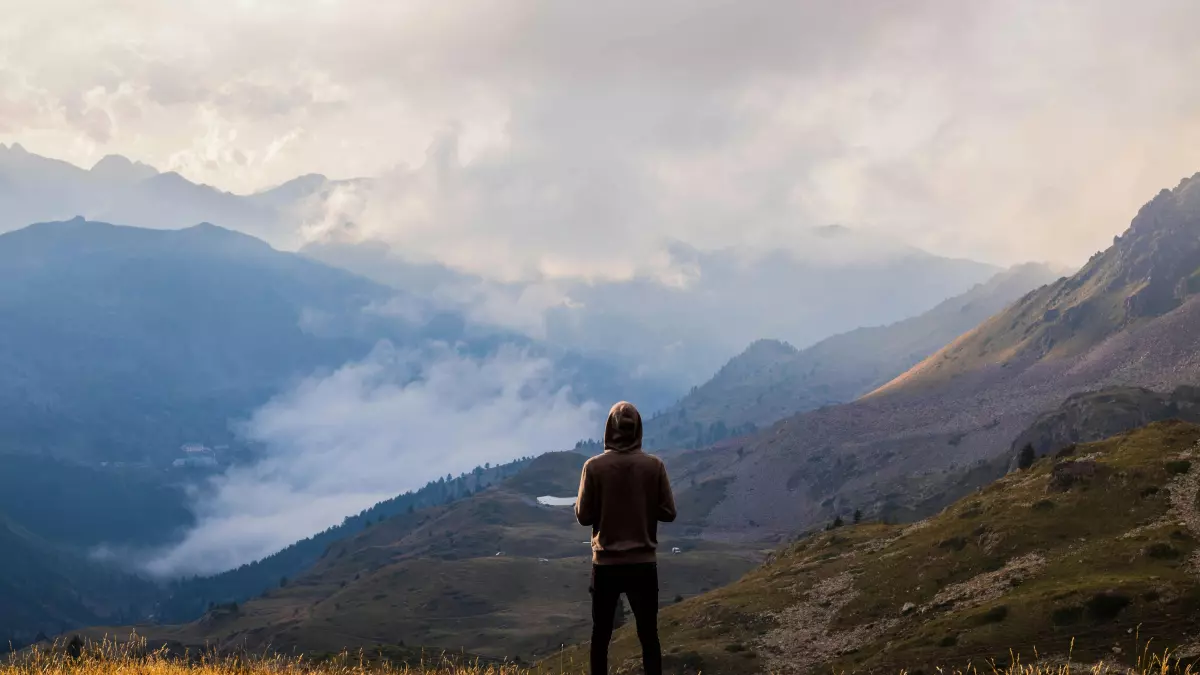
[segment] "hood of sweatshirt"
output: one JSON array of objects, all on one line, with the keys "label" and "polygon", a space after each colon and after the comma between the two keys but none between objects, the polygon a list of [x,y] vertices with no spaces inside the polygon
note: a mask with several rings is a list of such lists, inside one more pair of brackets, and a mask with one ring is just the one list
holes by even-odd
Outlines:
[{"label": "hood of sweatshirt", "polygon": [[607,419],[604,438],[604,449],[616,452],[631,452],[640,450],[642,446],[643,427],[640,414],[634,405],[625,401],[620,401],[611,408]]}]

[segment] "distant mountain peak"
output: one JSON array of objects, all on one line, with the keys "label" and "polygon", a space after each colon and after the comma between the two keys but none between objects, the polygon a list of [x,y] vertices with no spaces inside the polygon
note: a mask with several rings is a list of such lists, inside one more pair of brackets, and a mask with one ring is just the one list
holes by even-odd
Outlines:
[{"label": "distant mountain peak", "polygon": [[796,353],[798,350],[788,342],[776,339],[766,338],[754,340],[739,356],[746,356],[792,354]]},{"label": "distant mountain peak", "polygon": [[155,168],[141,162],[135,162],[121,155],[111,154],[105,156],[95,163],[89,171],[93,174],[109,180],[132,183],[152,177],[159,173]]},{"label": "distant mountain peak", "polygon": [[849,234],[853,231],[845,226],[838,224],[828,224],[830,225],[820,226],[813,229],[820,236],[827,237],[844,236]]}]

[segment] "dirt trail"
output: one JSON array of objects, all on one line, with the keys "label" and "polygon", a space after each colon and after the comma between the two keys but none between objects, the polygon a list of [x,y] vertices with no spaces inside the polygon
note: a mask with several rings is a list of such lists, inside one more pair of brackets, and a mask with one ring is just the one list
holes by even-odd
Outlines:
[{"label": "dirt trail", "polygon": [[918,613],[974,607],[1001,596],[1010,591],[1015,585],[1037,574],[1045,565],[1045,558],[1039,553],[1034,552],[1009,560],[1001,569],[980,574],[968,580],[947,586],[937,593],[933,599],[919,609]]},{"label": "dirt trail", "polygon": [[[1200,511],[1197,507],[1197,498],[1200,493],[1200,467],[1192,467],[1188,472],[1179,475],[1168,484],[1171,506],[1171,517],[1186,526],[1193,538],[1200,539]],[[1188,559],[1188,567],[1194,573],[1200,576],[1200,549],[1196,549]],[[1200,440],[1189,449],[1180,454],[1179,459],[1193,461],[1200,452]]]},{"label": "dirt trail", "polygon": [[832,623],[842,608],[858,595],[854,588],[853,577],[849,571],[818,582],[806,595],[806,600],[780,612],[770,614],[780,624],[761,638],[756,645],[767,661],[767,673],[807,673],[814,667],[860,646],[889,629],[897,622],[893,619],[857,626],[849,630],[831,631]]}]

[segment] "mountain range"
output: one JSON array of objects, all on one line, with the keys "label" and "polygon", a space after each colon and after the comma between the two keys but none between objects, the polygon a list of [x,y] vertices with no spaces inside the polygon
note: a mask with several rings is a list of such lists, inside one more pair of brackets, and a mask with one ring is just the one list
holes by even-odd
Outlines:
[{"label": "mountain range", "polygon": [[[745,340],[751,346],[661,415],[647,415],[648,440],[667,461],[678,497],[680,521],[663,529],[664,566],[673,606],[664,613],[668,634],[686,649],[669,657],[683,669],[716,664],[730,672],[780,666],[785,660],[871,671],[993,652],[1019,625],[1058,634],[1095,621],[1091,636],[1110,641],[1118,615],[1149,622],[1153,611],[1185,607],[1195,589],[1171,574],[1190,553],[1195,533],[1162,529],[1180,506],[1166,496],[1188,486],[1194,429],[1178,422],[1127,432],[1150,421],[1196,415],[1195,383],[1200,375],[1200,175],[1154,197],[1113,245],[1068,277],[1034,265],[993,274],[952,290],[943,284],[938,302],[799,348],[782,340]],[[663,309],[711,309],[707,322],[735,322],[746,288],[771,288],[756,300],[783,306],[775,295],[792,273],[840,284],[848,279],[782,254],[758,270],[722,266],[732,258],[679,250],[696,263],[698,285],[665,290],[648,280],[571,287],[569,297],[583,307],[559,334],[548,328],[581,307],[567,304],[544,315],[547,331],[535,337],[480,315],[478,306],[438,296],[438,289],[489,283],[439,266],[399,267],[411,278],[371,280],[312,258],[354,257],[376,245],[307,249],[305,256],[272,249],[266,242],[209,224],[164,231],[106,225],[80,218],[0,234],[0,318],[16,328],[2,337],[0,359],[12,374],[0,394],[15,410],[0,417],[7,438],[0,461],[21,462],[43,482],[30,481],[26,495],[48,499],[94,479],[87,496],[97,505],[126,486],[139,498],[113,502],[169,533],[187,525],[186,481],[158,466],[191,439],[227,445],[230,463],[254,457],[230,425],[300,376],[361,358],[379,339],[419,346],[430,341],[485,355],[501,345],[521,344],[555,363],[554,376],[578,399],[664,398],[663,375],[649,376],[629,357],[639,346],[702,331]],[[15,553],[0,573],[0,593],[20,605],[20,620],[5,629],[28,637],[30,624],[62,627],[145,618],[149,607],[171,625],[141,625],[157,641],[187,647],[211,642],[226,647],[275,645],[321,654],[347,647],[462,648],[475,655],[538,658],[585,636],[582,536],[568,509],[538,502],[572,494],[590,444],[430,485],[296,544],[279,554],[216,577],[156,587],[88,559],[86,530],[113,531],[120,518],[88,515],[90,526],[72,528],[67,514],[1,501],[3,537]],[[872,263],[873,276],[838,299],[878,291],[888,275],[897,285],[920,264],[931,274],[904,289],[986,270],[920,255]],[[1067,563],[1084,547],[1100,562],[1101,572],[1124,560],[1134,575],[1081,580],[1070,595],[1044,596],[1036,581],[1086,577]],[[642,332],[623,341],[589,323],[608,311]],[[311,190],[319,176],[261,199],[281,204]],[[981,583],[1034,580],[1027,589],[966,593]],[[1103,511],[1115,489],[1123,506],[1101,525],[1081,515]],[[845,649],[807,650],[796,635],[843,642]],[[875,567],[878,560],[922,561],[890,576]],[[719,591],[781,544],[766,566]],[[148,172],[113,161],[99,174]],[[1096,542],[1091,549],[1067,542],[1075,528]],[[854,235],[837,229],[821,233],[836,243]],[[620,296],[646,300],[623,311]],[[136,602],[113,603],[113,589]],[[875,523],[841,530],[852,519]]]},{"label": "mountain range", "polygon": [[94,220],[161,229],[179,229],[205,222],[211,222],[266,240],[277,246],[296,246],[298,208],[310,198],[315,199],[341,182],[314,175],[302,176],[277,187],[250,195],[236,195],[207,185],[195,184],[175,172],[160,172],[153,167],[118,155],[106,155],[88,170],[67,162],[36,155],[15,143],[10,146],[0,145],[0,232],[18,229],[35,222],[66,220],[78,215]]},{"label": "mountain range", "polygon": [[802,350],[777,340],[758,340],[730,361],[709,380],[646,422],[647,444],[652,447],[697,447],[746,433],[799,412],[851,401],[881,386],[1029,292],[1060,276],[1046,264],[1027,264],[1011,268],[917,316],[884,326],[866,327],[832,336]]},{"label": "mountain range", "polygon": [[678,462],[687,480],[722,486],[707,524],[736,536],[760,537],[767,532],[795,532],[857,509],[873,515],[914,513],[911,509],[937,510],[1007,467],[1011,442],[1041,414],[1077,392],[1118,385],[1166,390],[1196,382],[1200,374],[1200,300],[1194,280],[1200,265],[1200,177],[1192,177],[1161,193],[1139,211],[1128,230],[1078,272],[1032,292],[890,382],[854,402],[803,413],[784,420],[756,434],[680,455]]},{"label": "mountain range", "polygon": [[[500,283],[449,269],[435,262],[410,263],[382,242],[315,242],[304,247],[301,252],[327,263],[364,274],[374,280],[444,300],[474,319],[520,329],[551,344],[629,364],[638,372],[683,391],[710,376],[725,360],[764,336],[806,346],[837,333],[905,320],[994,277],[1000,269],[973,261],[945,258],[844,227],[828,227],[809,230],[804,252],[754,252],[731,249],[704,251],[677,241],[666,249],[672,268],[680,271],[681,278],[670,283],[648,276],[608,281],[553,279]],[[642,405],[650,411],[662,406]]]},{"label": "mountain range", "polygon": [[533,277],[509,282],[486,278],[424,258],[420,251],[392,249],[385,241],[367,238],[348,220],[317,231],[309,226],[317,215],[328,216],[324,203],[346,189],[370,198],[373,179],[333,180],[317,174],[303,175],[273,188],[246,195],[230,193],[112,154],[88,169],[34,154],[16,144],[0,147],[0,233],[37,222],[67,220],[75,217],[152,229],[183,229],[205,221],[261,239],[280,251],[294,251],[434,302],[439,309],[463,315],[472,322],[522,334],[550,346],[621,364],[651,386],[670,390],[673,395],[636,401],[652,411],[666,406],[755,339],[776,338],[803,347],[834,334],[865,326],[887,324],[914,316],[998,273],[998,267],[973,261],[941,257],[879,236],[836,225],[803,229],[804,241],[791,251],[702,250],[679,241],[663,244],[671,278],[643,275],[613,280]]},{"label": "mountain range", "polygon": [[[264,449],[241,428],[255,411],[310,377],[325,375],[371,354],[381,342],[416,353],[444,353],[447,345],[465,357],[482,357],[512,347],[553,364],[543,383],[578,402],[616,398],[638,390],[647,398],[665,397],[609,363],[540,344],[520,334],[473,325],[459,314],[293,253],[282,252],[253,237],[205,223],[178,230],[152,230],[78,219],[40,223],[0,235],[0,366],[0,508],[11,544],[10,566],[0,570],[0,603],[20,619],[17,626],[0,626],[0,637],[29,637],[103,619],[144,617],[162,592],[116,567],[130,561],[128,552],[172,545],[196,524],[196,499],[229,467],[253,465]],[[117,608],[94,600],[120,585],[143,589]],[[208,462],[191,469],[186,447],[199,449]],[[38,594],[41,587],[59,589],[74,605]]]}]

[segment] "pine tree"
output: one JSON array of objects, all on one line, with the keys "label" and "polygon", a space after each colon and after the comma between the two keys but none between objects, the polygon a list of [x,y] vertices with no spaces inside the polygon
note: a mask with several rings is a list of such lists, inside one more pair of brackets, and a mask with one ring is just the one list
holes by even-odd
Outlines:
[{"label": "pine tree", "polygon": [[853,514],[853,520],[854,524],[859,524],[862,520],[863,515],[860,509],[856,509]]},{"label": "pine tree", "polygon": [[1028,470],[1033,464],[1036,457],[1036,453],[1031,443],[1028,443],[1019,451],[1017,464],[1019,470]]}]

